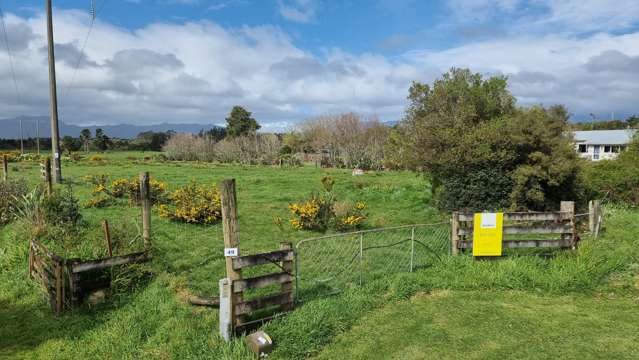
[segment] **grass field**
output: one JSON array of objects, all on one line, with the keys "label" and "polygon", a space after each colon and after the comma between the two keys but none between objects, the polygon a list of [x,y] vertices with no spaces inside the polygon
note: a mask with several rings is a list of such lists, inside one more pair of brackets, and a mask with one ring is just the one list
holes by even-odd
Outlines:
[{"label": "grass field", "polygon": [[[598,240],[586,239],[578,251],[562,253],[550,259],[534,257],[513,257],[495,262],[476,262],[467,257],[447,258],[415,273],[394,275],[335,296],[308,301],[291,314],[264,327],[277,343],[271,358],[296,359],[318,356],[322,358],[498,358],[599,357],[636,358],[639,306],[639,212],[613,207],[607,212],[605,231]],[[14,223],[0,230],[0,357],[15,359],[51,358],[62,359],[80,358],[237,359],[252,358],[239,339],[226,345],[217,334],[217,309],[191,307],[184,299],[184,294],[215,295],[218,280],[225,273],[221,227],[177,224],[153,216],[154,261],[141,267],[153,275],[133,290],[116,293],[105,305],[86,307],[57,319],[52,315],[37,284],[27,280],[27,243]],[[241,249],[252,253],[276,249],[281,241],[294,241],[318,234],[281,229],[273,222],[274,217],[288,218],[287,203],[305,198],[312,191],[318,189],[320,176],[330,173],[336,180],[335,193],[345,200],[364,200],[368,205],[368,228],[439,221],[446,218],[429,205],[429,184],[424,178],[408,172],[373,173],[354,178],[349,171],[307,167],[291,169],[206,164],[145,161],[141,153],[106,153],[106,161],[66,163],[63,172],[82,201],[89,199],[91,187],[82,180],[83,175],[108,174],[111,179],[136,176],[142,170],[174,187],[192,180],[212,185],[229,176],[237,179]],[[124,202],[105,209],[82,209],[93,241],[101,243],[100,220],[105,217],[115,226],[134,223],[140,211]],[[11,175],[37,182],[39,169],[36,163],[10,164]]]}]

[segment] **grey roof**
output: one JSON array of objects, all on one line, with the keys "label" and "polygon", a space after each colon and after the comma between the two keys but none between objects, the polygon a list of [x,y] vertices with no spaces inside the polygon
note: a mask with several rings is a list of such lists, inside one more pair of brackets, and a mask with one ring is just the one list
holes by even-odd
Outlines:
[{"label": "grey roof", "polygon": [[574,137],[575,141],[581,144],[606,145],[621,145],[628,144],[632,139],[637,130],[631,129],[626,130],[603,130],[581,131],[574,131]]}]

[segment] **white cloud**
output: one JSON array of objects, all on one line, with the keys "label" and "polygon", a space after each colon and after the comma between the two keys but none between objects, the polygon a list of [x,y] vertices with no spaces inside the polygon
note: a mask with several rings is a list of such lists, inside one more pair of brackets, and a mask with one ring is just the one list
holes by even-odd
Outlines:
[{"label": "white cloud", "polygon": [[[220,123],[233,105],[245,105],[267,129],[281,129],[308,116],[332,112],[353,111],[378,115],[384,120],[395,120],[402,116],[406,101],[407,90],[413,80],[430,82],[452,66],[467,67],[486,74],[502,73],[510,77],[510,87],[522,104],[545,104],[564,103],[576,114],[620,112],[636,113],[636,95],[639,91],[639,32],[617,35],[602,33],[580,36],[568,35],[518,36],[473,43],[438,51],[414,50],[392,58],[370,53],[353,54],[337,49],[326,50],[322,55],[315,55],[297,47],[288,35],[276,26],[226,28],[208,21],[189,22],[178,24],[156,23],[131,31],[98,20],[80,63],[73,88],[68,89],[78,54],[78,46],[84,38],[90,20],[87,14],[79,11],[56,12],[56,40],[59,46],[57,64],[61,120],[71,123],[138,123],[185,122]],[[31,17],[6,16],[7,26],[18,30],[14,39],[16,72],[23,100],[17,105],[12,85],[0,87],[0,117],[47,114],[49,104],[46,60],[44,16],[38,12]],[[0,51],[0,83],[12,84],[7,53]]]},{"label": "white cloud", "polygon": [[279,11],[281,16],[291,21],[303,23],[308,23],[314,20],[315,13],[316,13],[317,4],[317,0],[278,0]]}]

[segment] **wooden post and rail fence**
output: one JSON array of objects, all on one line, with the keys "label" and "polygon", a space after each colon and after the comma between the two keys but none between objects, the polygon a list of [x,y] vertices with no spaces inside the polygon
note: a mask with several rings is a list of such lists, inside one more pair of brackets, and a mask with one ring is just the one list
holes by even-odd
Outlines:
[{"label": "wooden post and rail fence", "polygon": [[[579,239],[575,218],[575,203],[571,201],[561,201],[560,210],[555,212],[503,212],[503,236],[502,247],[507,249],[526,248],[566,248],[575,249]],[[451,229],[451,255],[457,255],[464,250],[473,248],[474,225],[474,214],[466,212],[454,212],[452,216]],[[595,238],[602,224],[601,205],[599,200],[594,200],[589,202],[589,231]]]},{"label": "wooden post and rail fence", "polygon": [[78,258],[66,259],[52,252],[39,241],[32,239],[29,245],[29,276],[40,282],[49,296],[49,301],[53,311],[59,315],[65,310],[76,308],[91,291],[110,286],[110,282],[82,275],[88,273],[107,269],[117,266],[144,262],[152,259],[151,246],[151,223],[150,219],[151,203],[149,188],[149,172],[140,174],[140,186],[143,227],[143,234],[145,250],[120,256],[113,256],[109,225],[107,221],[103,220],[103,227],[108,257],[98,259],[84,260]]},{"label": "wooden post and rail fence", "polygon": [[[220,332],[223,338],[228,341],[233,335],[244,332],[293,309],[294,305],[293,283],[294,279],[293,268],[295,256],[291,243],[281,243],[279,250],[251,255],[240,256],[240,247],[235,184],[235,179],[223,180],[220,185],[226,266],[227,278],[220,279]],[[274,264],[282,271],[254,277],[246,278],[242,277],[242,269],[263,265]],[[244,291],[263,288],[280,283],[279,292],[247,300],[244,299]],[[264,310],[271,307],[276,313],[255,319],[246,320],[253,312]]]}]

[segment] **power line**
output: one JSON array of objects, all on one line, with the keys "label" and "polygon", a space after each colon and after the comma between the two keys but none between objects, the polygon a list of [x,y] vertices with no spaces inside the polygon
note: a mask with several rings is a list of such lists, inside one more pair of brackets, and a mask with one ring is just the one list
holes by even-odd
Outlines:
[{"label": "power line", "polygon": [[103,0],[98,9],[96,6],[94,0],[91,0],[91,7],[90,11],[91,19],[88,30],[85,37],[74,67],[71,79],[72,80],[68,83],[63,92],[63,99],[65,99],[70,92],[73,87],[77,73],[77,71],[84,55],[84,52],[93,29],[97,15],[101,12],[105,5],[108,0]]},{"label": "power line", "polygon": [[13,56],[10,48],[6,26],[4,18],[4,13],[0,6],[0,23],[1,21],[4,37],[3,35],[4,39],[8,55],[9,55],[10,68],[13,80],[15,90],[16,94],[17,103],[21,103],[21,98],[18,87],[17,80],[13,63]]}]

